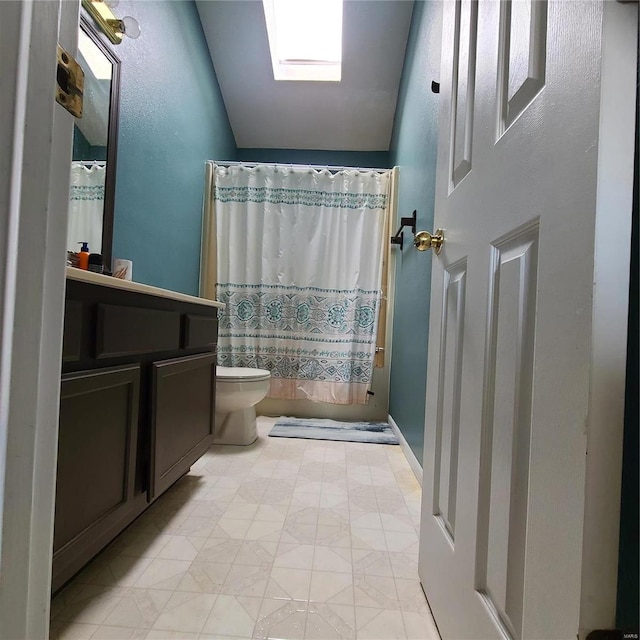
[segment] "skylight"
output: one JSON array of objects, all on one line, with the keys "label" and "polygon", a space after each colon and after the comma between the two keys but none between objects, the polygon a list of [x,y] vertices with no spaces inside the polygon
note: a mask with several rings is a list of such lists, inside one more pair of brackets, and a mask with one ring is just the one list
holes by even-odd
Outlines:
[{"label": "skylight", "polygon": [[78,47],[80,52],[84,58],[95,78],[99,80],[110,80],[112,75],[112,64],[102,53],[91,39],[80,28],[79,33],[79,40]]},{"label": "skylight", "polygon": [[274,80],[305,81],[341,81],[342,46],[342,0],[263,0],[274,76]]}]

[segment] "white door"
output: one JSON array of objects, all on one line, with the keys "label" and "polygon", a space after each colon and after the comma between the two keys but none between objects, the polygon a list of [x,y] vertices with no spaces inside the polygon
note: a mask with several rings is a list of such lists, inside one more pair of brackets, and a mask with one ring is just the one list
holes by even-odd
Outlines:
[{"label": "white door", "polygon": [[0,1],[0,150],[0,598],[0,639],[43,639],[48,637],[60,378],[63,327],[67,215],[73,127],[74,118],[54,101],[56,80],[56,53],[58,41],[69,52],[76,52],[80,0],[34,2]]},{"label": "white door", "polygon": [[[419,575],[444,640],[510,638],[557,640],[576,638],[581,618],[587,431],[590,397],[594,295],[594,241],[596,228],[603,4],[598,1],[482,1],[444,1],[437,187],[434,226],[446,230],[442,254],[433,258]],[[627,252],[629,238],[609,238]],[[624,270],[619,291],[624,298]]]}]

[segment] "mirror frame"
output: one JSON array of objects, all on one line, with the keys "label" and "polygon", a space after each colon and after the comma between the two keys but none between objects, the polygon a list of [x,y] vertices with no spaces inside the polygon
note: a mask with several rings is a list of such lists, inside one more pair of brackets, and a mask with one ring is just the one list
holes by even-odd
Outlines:
[{"label": "mirror frame", "polygon": [[84,13],[80,17],[79,27],[94,43],[112,64],[112,73],[109,106],[109,121],[107,135],[107,153],[105,179],[101,253],[105,269],[111,271],[112,263],[112,252],[115,204],[116,171],[119,123],[120,89],[120,73],[121,61],[104,41],[98,30]]}]

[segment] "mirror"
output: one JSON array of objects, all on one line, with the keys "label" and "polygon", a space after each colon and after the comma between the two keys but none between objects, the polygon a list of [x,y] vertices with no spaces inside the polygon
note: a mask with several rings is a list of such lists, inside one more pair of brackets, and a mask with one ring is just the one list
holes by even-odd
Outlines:
[{"label": "mirror", "polygon": [[83,117],[75,120],[71,176],[67,249],[78,252],[81,242],[88,242],[90,253],[101,253],[106,268],[110,268],[113,226],[119,95],[119,80],[120,62],[101,39],[94,27],[82,15],[79,35],[77,60],[85,72]]}]

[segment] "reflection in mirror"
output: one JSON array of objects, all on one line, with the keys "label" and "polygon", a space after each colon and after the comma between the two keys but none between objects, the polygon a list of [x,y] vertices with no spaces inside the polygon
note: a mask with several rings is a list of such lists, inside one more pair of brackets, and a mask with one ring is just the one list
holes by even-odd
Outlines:
[{"label": "reflection in mirror", "polygon": [[80,242],[88,242],[90,252],[103,254],[104,264],[109,265],[110,258],[113,211],[113,179],[117,125],[118,62],[84,19],[79,32],[78,61],[85,73],[83,118],[76,120],[74,131],[67,248],[71,251],[78,251]]}]

